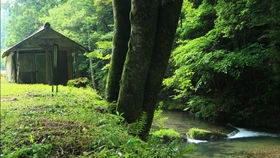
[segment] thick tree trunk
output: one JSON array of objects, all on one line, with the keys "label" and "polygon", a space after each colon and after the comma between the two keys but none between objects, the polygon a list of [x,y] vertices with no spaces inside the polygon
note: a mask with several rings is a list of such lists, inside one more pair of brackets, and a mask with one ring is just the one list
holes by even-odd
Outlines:
[{"label": "thick tree trunk", "polygon": [[131,34],[129,44],[129,48],[125,63],[123,72],[121,80],[121,85],[118,100],[118,111],[121,112],[128,123],[135,122],[140,116],[142,112],[143,106],[144,93],[147,76],[149,70],[155,41],[155,37],[157,25],[158,11],[158,0],[132,0],[132,6],[130,15],[131,27]]},{"label": "thick tree trunk", "polygon": [[115,31],[113,42],[111,65],[108,76],[106,86],[106,96],[107,100],[111,102],[113,101],[117,101],[119,90],[119,85],[123,68],[124,63],[126,56],[128,48],[128,43],[130,35],[130,25],[129,14],[131,6],[131,4],[130,0],[113,0],[114,16],[114,33]]},{"label": "thick tree trunk", "polygon": [[145,87],[143,107],[143,112],[145,112],[147,116],[146,124],[140,136],[142,139],[146,140],[150,130],[154,114],[157,96],[161,88],[162,82],[166,69],[168,65],[168,62],[174,39],[179,18],[181,8],[182,4],[182,0],[177,0],[173,1],[169,0],[170,1],[164,3],[160,5],[159,11],[158,24],[157,32],[155,42],[154,51]]}]

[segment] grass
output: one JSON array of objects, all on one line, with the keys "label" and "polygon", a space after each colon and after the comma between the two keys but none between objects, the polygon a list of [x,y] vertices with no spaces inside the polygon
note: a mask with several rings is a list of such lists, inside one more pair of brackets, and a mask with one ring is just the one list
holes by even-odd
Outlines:
[{"label": "grass", "polygon": [[89,88],[78,88],[59,86],[59,93],[51,93],[51,86],[40,84],[20,84],[8,83],[5,79],[1,78],[1,134],[0,139],[1,143],[0,150],[1,157],[13,158],[20,157],[37,157],[41,158],[48,157],[120,157],[176,157],[181,154],[185,149],[180,142],[176,140],[166,144],[162,140],[152,136],[148,142],[144,142],[128,133],[128,127],[123,121],[123,117],[108,113],[108,103],[101,98],[95,91]]}]

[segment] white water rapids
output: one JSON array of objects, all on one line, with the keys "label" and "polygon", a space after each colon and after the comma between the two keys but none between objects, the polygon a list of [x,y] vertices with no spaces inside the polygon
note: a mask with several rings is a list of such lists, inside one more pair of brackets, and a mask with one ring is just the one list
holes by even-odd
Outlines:
[{"label": "white water rapids", "polygon": [[264,132],[260,132],[246,129],[242,128],[234,127],[235,128],[238,130],[234,131],[226,136],[228,136],[228,139],[244,138],[247,137],[259,137],[263,136],[270,137],[278,137],[280,136],[279,134],[275,134]]},{"label": "white water rapids", "polygon": [[[235,139],[240,138],[257,137],[280,137],[280,134],[276,134],[264,132],[255,131],[243,128],[233,127],[237,129],[236,130],[232,132],[227,135],[227,139]],[[188,142],[191,143],[197,144],[201,143],[205,143],[209,141],[205,140],[198,140],[187,138]]]}]

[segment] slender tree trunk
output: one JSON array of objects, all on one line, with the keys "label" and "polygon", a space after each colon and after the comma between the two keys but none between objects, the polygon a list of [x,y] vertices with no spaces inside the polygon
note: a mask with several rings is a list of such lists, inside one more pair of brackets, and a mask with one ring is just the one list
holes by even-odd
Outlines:
[{"label": "slender tree trunk", "polygon": [[121,85],[118,100],[118,111],[122,113],[127,122],[130,123],[137,121],[140,116],[142,112],[145,87],[147,76],[149,69],[151,61],[154,46],[156,30],[157,26],[158,10],[158,0],[132,0],[132,6],[130,15],[131,27],[131,34],[129,44],[129,48],[125,63],[123,72],[121,80]]},{"label": "slender tree trunk", "polygon": [[92,60],[93,59],[89,58],[90,64],[90,71],[92,83],[92,88],[95,89],[96,89],[96,87],[94,77],[94,72],[92,64],[93,66],[92,61]]},{"label": "slender tree trunk", "polygon": [[111,65],[108,76],[106,86],[106,96],[107,100],[111,102],[113,101],[117,101],[119,90],[119,85],[123,68],[124,63],[126,56],[128,48],[128,43],[130,35],[130,25],[129,14],[131,6],[131,4],[130,0],[113,0],[114,22],[114,34],[113,45],[112,54]]},{"label": "slender tree trunk", "polygon": [[169,2],[166,2],[160,5],[159,11],[158,24],[157,32],[155,41],[154,51],[145,87],[143,107],[143,112],[145,112],[147,116],[147,121],[140,135],[141,138],[145,140],[147,139],[151,126],[154,114],[156,102],[157,100],[157,96],[161,88],[162,82],[168,63],[175,35],[178,22],[182,4],[182,0],[175,0],[173,1],[169,0]]},{"label": "slender tree trunk", "polygon": [[[96,88],[94,77],[94,71],[92,65],[92,60],[93,59],[89,58],[90,64],[90,71],[92,83],[92,86],[95,90]],[[90,33],[88,30],[88,50],[91,51],[91,44],[90,37]]]}]

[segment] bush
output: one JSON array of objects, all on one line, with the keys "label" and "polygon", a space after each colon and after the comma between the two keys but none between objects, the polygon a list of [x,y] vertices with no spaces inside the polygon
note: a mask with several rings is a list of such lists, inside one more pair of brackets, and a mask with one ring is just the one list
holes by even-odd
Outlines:
[{"label": "bush", "polygon": [[89,83],[89,82],[88,78],[84,77],[80,77],[80,78],[73,79],[68,81],[67,84],[67,86],[80,88],[81,87],[86,87]]}]

